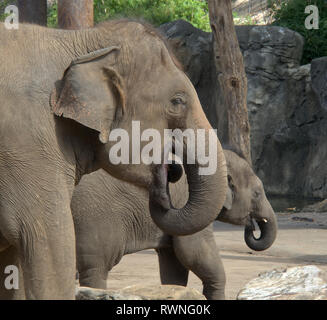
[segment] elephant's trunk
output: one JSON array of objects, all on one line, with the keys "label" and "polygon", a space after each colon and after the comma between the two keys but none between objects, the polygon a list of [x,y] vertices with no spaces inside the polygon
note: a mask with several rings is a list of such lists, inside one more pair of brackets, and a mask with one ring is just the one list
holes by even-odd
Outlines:
[{"label": "elephant's trunk", "polygon": [[[214,221],[222,207],[226,196],[227,186],[227,172],[225,158],[219,140],[217,139],[217,167],[216,172],[210,175],[199,175],[199,171],[200,165],[198,159],[195,159],[195,164],[186,164],[184,160],[184,167],[189,187],[189,198],[186,204],[183,208],[179,209],[172,208],[168,189],[167,176],[167,166],[161,165],[156,167],[154,176],[155,180],[150,192],[150,201],[149,203],[151,216],[158,227],[168,234],[176,236],[192,234],[203,229]],[[208,141],[208,136],[206,139],[206,146]]]},{"label": "elephant's trunk", "polygon": [[254,233],[255,228],[251,217],[249,216],[248,220],[245,227],[244,236],[245,241],[249,248],[256,251],[262,251],[268,249],[272,245],[276,238],[277,234],[277,221],[276,216],[268,200],[266,200],[266,212],[262,216],[258,217],[253,217],[256,221],[260,229],[261,234],[259,238],[255,238]]}]

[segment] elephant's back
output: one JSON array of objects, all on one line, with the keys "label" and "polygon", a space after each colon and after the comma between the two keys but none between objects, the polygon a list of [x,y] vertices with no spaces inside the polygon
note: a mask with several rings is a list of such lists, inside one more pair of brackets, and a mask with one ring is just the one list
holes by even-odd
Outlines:
[{"label": "elephant's back", "polygon": [[101,169],[88,175],[83,176],[80,182],[75,188],[72,199],[71,206],[74,219],[77,223],[83,220],[88,220],[98,218],[105,216],[111,219],[125,217],[136,212],[144,212],[148,211],[148,194],[146,190],[126,182],[116,179]]},{"label": "elephant's back", "polygon": [[[25,112],[34,105],[38,105],[49,110],[49,100],[51,92],[55,87],[57,81],[61,79],[65,70],[73,59],[67,53],[67,49],[72,43],[72,33],[40,26],[20,23],[18,30],[7,30],[2,24],[0,28],[0,95],[8,97],[12,96],[23,97],[27,100],[24,103],[12,105],[16,113],[20,111]],[[66,45],[66,49],[62,47]]]}]

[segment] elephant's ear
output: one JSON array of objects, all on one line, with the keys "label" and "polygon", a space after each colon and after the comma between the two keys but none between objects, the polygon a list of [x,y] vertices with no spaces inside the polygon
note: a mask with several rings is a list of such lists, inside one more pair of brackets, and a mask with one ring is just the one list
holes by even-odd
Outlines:
[{"label": "elephant's ear", "polygon": [[110,47],[93,52],[87,55],[83,56],[72,62],[68,69],[64,73],[63,78],[58,88],[54,90],[51,96],[50,102],[52,110],[55,115],[72,119],[85,126],[100,132],[99,138],[102,143],[108,142],[111,123],[118,115],[122,115],[124,111],[125,98],[124,97],[123,82],[120,76],[115,70],[116,58],[116,54],[120,49],[117,47]]},{"label": "elephant's ear", "polygon": [[228,186],[227,190],[226,197],[223,207],[227,209],[227,210],[231,210],[232,209],[233,201],[234,196],[231,183],[231,178],[228,174]]}]

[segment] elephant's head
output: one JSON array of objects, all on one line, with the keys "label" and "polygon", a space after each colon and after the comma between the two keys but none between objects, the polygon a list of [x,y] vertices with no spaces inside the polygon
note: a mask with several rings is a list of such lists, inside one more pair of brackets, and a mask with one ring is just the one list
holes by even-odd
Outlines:
[{"label": "elephant's head", "polygon": [[[125,21],[111,21],[100,25],[92,31],[94,41],[112,45],[93,52],[74,60],[64,74],[60,84],[51,100],[53,110],[56,115],[71,119],[98,133],[99,139],[94,143],[95,159],[100,167],[116,178],[149,188],[151,186],[152,194],[159,194],[169,178],[169,166],[144,163],[137,153],[152,141],[141,141],[140,137],[133,134],[134,125],[140,125],[140,135],[147,129],[156,129],[160,138],[155,143],[160,145],[161,161],[164,154],[164,129],[203,129],[207,134],[202,146],[208,152],[210,125],[203,111],[195,89],[160,36],[149,27],[137,22]],[[213,214],[204,215],[200,218],[196,217],[202,210],[195,210],[195,207],[212,205],[217,211],[221,209],[225,198],[227,186],[225,158],[219,141],[215,137],[217,168],[211,176],[198,176],[194,174],[201,166],[196,155],[195,163],[187,169],[191,193],[190,200],[185,209],[171,211],[159,201],[152,197],[150,201],[159,206],[160,210],[152,211],[154,219],[158,226],[170,234],[187,234],[195,232],[203,228],[216,218]],[[116,155],[124,156],[127,145],[127,162],[120,163],[112,159],[113,150],[121,149]],[[116,135],[124,131],[126,136]]]},{"label": "elephant's head", "polygon": [[[245,231],[244,235],[247,245],[252,249],[258,251],[268,249],[273,243],[277,234],[277,222],[275,214],[269,202],[266,197],[263,185],[260,179],[256,176],[251,167],[245,160],[232,151],[228,150],[224,150],[227,165],[228,175],[228,184],[229,186],[224,206],[216,219],[220,221],[238,225],[245,225]],[[253,218],[257,223],[261,232],[260,238],[256,239],[253,233],[254,228]]]}]

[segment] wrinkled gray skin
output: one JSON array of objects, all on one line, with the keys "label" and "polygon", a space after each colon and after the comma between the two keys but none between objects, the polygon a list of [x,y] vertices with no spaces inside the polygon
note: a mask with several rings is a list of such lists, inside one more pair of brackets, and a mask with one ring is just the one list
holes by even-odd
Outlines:
[{"label": "wrinkled gray skin", "polygon": [[[225,277],[223,265],[213,236],[212,225],[193,235],[185,236],[170,236],[162,232],[151,220],[148,207],[148,194],[145,190],[117,180],[106,175],[101,170],[84,177],[79,185],[75,189],[71,205],[72,209],[77,240],[77,268],[79,272],[80,285],[105,289],[108,272],[118,263],[124,255],[151,248],[156,249],[159,259],[161,280],[163,284],[174,284],[186,286],[189,270],[193,271],[203,282],[203,292],[207,299],[224,299]],[[275,215],[265,195],[261,181],[253,172],[248,163],[233,152],[225,150],[231,191],[230,196],[226,198],[224,211],[218,215],[217,220],[222,220],[229,223],[244,225],[249,218],[249,213],[259,221],[266,218],[269,225],[269,243],[266,238],[263,243],[255,239],[259,250],[270,247],[276,236],[277,227]],[[170,184],[170,190],[173,204],[178,207],[183,206],[187,199],[187,184],[184,174],[182,179],[175,184]]]},{"label": "wrinkled gray skin", "polygon": [[[70,206],[74,186],[83,175],[102,168],[116,178],[149,188],[151,195],[160,195],[162,200],[166,200],[167,168],[162,166],[155,168],[141,164],[137,165],[115,165],[109,161],[108,153],[114,142],[109,142],[109,134],[113,128],[121,128],[131,133],[132,120],[141,121],[141,130],[155,127],[161,134],[165,128],[202,128],[207,130],[211,128],[204,114],[195,90],[188,78],[180,69],[161,38],[152,30],[137,22],[123,21],[110,21],[91,29],[72,31],[45,28],[37,26],[20,24],[18,30],[8,30],[0,23],[0,264],[0,299],[22,298],[25,294],[27,299],[74,299],[76,258],[74,229]],[[218,140],[218,168],[215,174],[201,179],[201,188],[194,189],[186,206],[180,210],[173,210],[167,201],[151,200],[151,213],[160,227],[176,235],[197,232],[211,223],[216,217],[212,214],[197,216],[193,205],[221,209],[227,191],[226,166],[222,150]],[[17,265],[20,269],[20,290],[7,290],[4,286],[6,276],[4,272],[7,265]],[[200,178],[196,173],[199,165],[186,167],[191,188]],[[202,201],[195,201],[200,193],[209,195]]]}]

